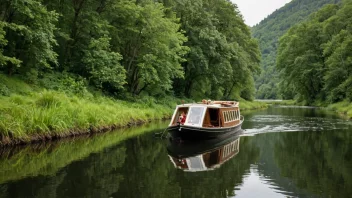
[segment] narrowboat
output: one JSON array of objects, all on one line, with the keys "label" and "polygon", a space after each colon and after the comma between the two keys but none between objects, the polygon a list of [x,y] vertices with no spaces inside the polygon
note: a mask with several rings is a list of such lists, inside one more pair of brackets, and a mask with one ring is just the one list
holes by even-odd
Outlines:
[{"label": "narrowboat", "polygon": [[244,117],[240,115],[239,102],[233,101],[217,101],[203,100],[202,102],[198,103],[185,104],[177,105],[172,117],[171,121],[167,129],[169,133],[171,138],[179,138],[183,140],[189,139],[193,140],[202,139],[209,139],[214,138],[225,135],[229,133],[234,133],[241,130],[241,126],[244,120]]},{"label": "narrowboat", "polygon": [[222,165],[227,161],[235,156],[239,153],[240,137],[239,135],[231,135],[226,137],[218,138],[195,142],[188,142],[181,144],[177,144],[175,141],[170,143],[167,148],[169,158],[175,168],[180,169],[184,171],[190,172],[205,171],[213,170],[220,167]]}]

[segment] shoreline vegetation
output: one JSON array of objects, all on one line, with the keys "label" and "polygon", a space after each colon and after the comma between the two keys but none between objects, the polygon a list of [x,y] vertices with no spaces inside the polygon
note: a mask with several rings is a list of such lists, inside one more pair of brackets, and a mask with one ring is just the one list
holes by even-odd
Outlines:
[{"label": "shoreline vegetation", "polygon": [[[308,106],[319,107],[324,108],[330,111],[333,111],[339,114],[348,119],[352,119],[352,103],[351,103],[346,100],[346,101],[339,102],[331,104],[319,103],[315,103]],[[298,106],[305,106],[307,105],[303,102],[298,102],[294,100],[259,100],[259,102],[261,102],[274,105],[279,105]]]},{"label": "shoreline vegetation", "polygon": [[[160,120],[170,118],[174,109],[176,104],[181,104],[182,100],[168,96],[158,99],[150,97],[140,97],[133,101],[113,99],[98,92],[94,93],[85,90],[83,94],[74,94],[67,91],[53,90],[48,90],[38,86],[32,86],[19,79],[7,77],[0,74],[0,83],[7,88],[7,96],[0,96],[0,146],[22,144],[39,141],[46,141],[71,136],[75,136],[85,134],[93,134],[103,132],[111,131],[115,129],[144,124],[153,120]],[[263,103],[240,100],[242,110],[251,109],[262,108],[267,105]],[[190,99],[185,102],[193,102]]]},{"label": "shoreline vegetation", "polygon": [[[0,167],[2,167],[0,171],[0,184],[6,183],[10,181],[15,181],[26,176],[34,177],[39,175],[48,176],[54,175],[57,171],[71,163],[85,158],[93,153],[98,153],[112,146],[120,143],[127,139],[146,133],[150,133],[163,130],[164,124],[163,122],[156,122],[144,125],[143,127],[131,127],[127,129],[119,130],[114,133],[108,133],[100,134],[91,138],[88,136],[83,135],[68,139],[63,139],[53,142],[44,142],[36,144],[28,145],[24,147],[17,146],[15,147],[6,147],[0,150]],[[118,160],[122,160],[125,158],[117,159]]]}]

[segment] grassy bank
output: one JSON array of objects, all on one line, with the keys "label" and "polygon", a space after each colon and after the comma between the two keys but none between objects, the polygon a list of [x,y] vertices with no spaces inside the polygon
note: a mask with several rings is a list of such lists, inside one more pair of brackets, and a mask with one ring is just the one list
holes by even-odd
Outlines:
[{"label": "grassy bank", "polygon": [[[19,179],[24,177],[41,175],[46,176],[53,175],[60,169],[75,161],[86,158],[88,156],[93,153],[98,153],[129,138],[137,136],[143,133],[162,131],[165,126],[165,122],[156,122],[158,123],[148,124],[142,127],[133,127],[116,131],[116,133],[107,133],[95,136],[93,139],[86,136],[80,136],[72,140],[70,139],[64,139],[59,141],[32,145],[24,147],[10,147],[0,150],[0,184]],[[115,159],[123,162],[124,158],[120,159]]]},{"label": "grassy bank", "polygon": [[348,119],[352,119],[352,103],[347,101],[342,101],[344,102],[334,103],[336,104],[331,104],[327,106],[327,109],[335,111],[343,115],[344,117],[345,115]]},{"label": "grassy bank", "polygon": [[164,105],[146,101],[145,103],[135,103],[112,99],[105,97],[80,98],[76,96],[69,96],[63,93],[54,91],[44,91],[27,95],[12,95],[8,97],[0,97],[0,131],[2,144],[25,142],[36,140],[56,138],[83,133],[91,133],[105,131],[133,124],[143,123],[152,120],[165,118],[170,116],[176,101],[170,102],[170,105],[164,104]]},{"label": "grassy bank", "polygon": [[[342,101],[344,102],[340,102],[332,104],[327,104],[323,102],[316,102],[310,106],[313,106],[325,108],[328,110],[337,112],[338,113],[349,119],[352,119],[352,103],[348,101]],[[292,105],[303,106],[307,106],[307,104],[305,101],[301,102],[298,102],[294,100],[263,100],[259,102],[268,104],[277,105]]]},{"label": "grassy bank", "polygon": [[[101,132],[111,130],[122,127],[170,117],[176,104],[181,100],[170,97],[156,100],[150,97],[145,97],[132,101],[117,100],[113,98],[104,96],[100,93],[91,93],[86,90],[75,93],[71,90],[77,90],[77,87],[65,87],[68,90],[63,90],[59,89],[53,90],[44,89],[40,83],[34,86],[25,83],[19,79],[6,77],[5,75],[0,75],[0,145],[16,144],[49,139],[76,135],[80,134]],[[246,109],[262,108],[265,104],[258,102],[241,101],[241,108]],[[65,86],[60,85],[50,87],[63,87]],[[70,82],[70,85],[75,83]]]},{"label": "grassy bank", "polygon": [[[299,104],[294,100],[259,100],[260,102],[273,105],[300,105],[300,104]],[[304,104],[301,104],[301,106],[302,105]]]}]

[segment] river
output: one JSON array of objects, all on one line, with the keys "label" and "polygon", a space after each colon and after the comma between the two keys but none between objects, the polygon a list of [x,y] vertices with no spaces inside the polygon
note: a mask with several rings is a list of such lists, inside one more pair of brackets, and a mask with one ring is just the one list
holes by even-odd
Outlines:
[{"label": "river", "polygon": [[151,123],[142,127],[136,127],[88,137],[81,137],[42,144],[0,149],[0,198],[33,197],[37,198],[66,197],[104,197],[108,198],[127,197],[145,198],[200,197],[206,198],[225,197],[352,197],[352,121],[341,119],[336,114],[319,109],[298,107],[273,106],[264,110],[242,112],[245,118],[242,133],[225,140],[195,146],[180,142],[171,144],[167,139],[156,138],[154,134],[163,131],[168,123],[164,122]]}]

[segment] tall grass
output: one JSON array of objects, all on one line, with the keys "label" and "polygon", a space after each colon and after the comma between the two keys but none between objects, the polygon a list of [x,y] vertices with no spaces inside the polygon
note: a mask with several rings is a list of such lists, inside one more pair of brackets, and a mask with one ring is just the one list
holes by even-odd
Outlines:
[{"label": "tall grass", "polygon": [[263,108],[267,108],[268,104],[267,104],[263,102],[255,101],[251,101],[242,100],[238,101],[240,102],[240,109],[242,110],[259,109]]},{"label": "tall grass", "polygon": [[344,115],[344,116],[348,116],[346,117],[350,119],[352,118],[352,103],[348,101],[345,101],[337,103],[333,104],[330,104],[327,108],[327,109],[335,111],[340,113]]},{"label": "tall grass", "polygon": [[21,142],[27,142],[32,140],[49,138],[53,136],[65,136],[76,133],[89,132],[96,132],[112,126],[116,127],[120,127],[140,122],[146,122],[150,120],[166,118],[170,116],[173,110],[169,105],[151,104],[133,102],[135,103],[117,100],[102,96],[98,97],[87,98],[69,97],[62,92],[50,91],[37,92],[30,95],[12,95],[8,97],[0,97],[0,133],[4,142],[9,139]]}]

